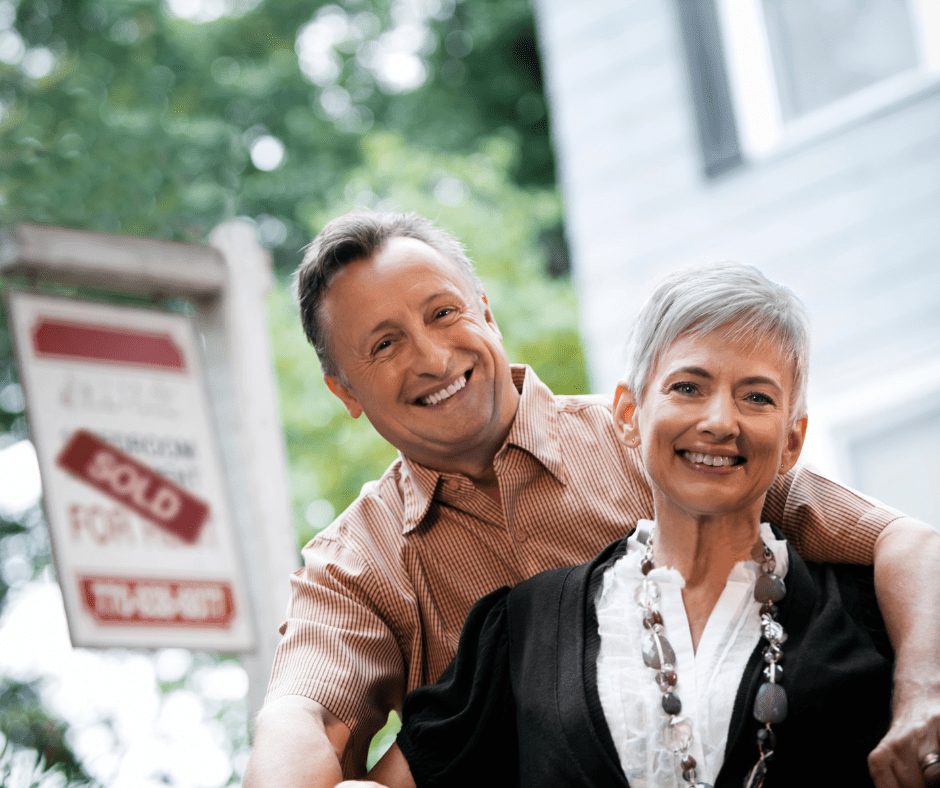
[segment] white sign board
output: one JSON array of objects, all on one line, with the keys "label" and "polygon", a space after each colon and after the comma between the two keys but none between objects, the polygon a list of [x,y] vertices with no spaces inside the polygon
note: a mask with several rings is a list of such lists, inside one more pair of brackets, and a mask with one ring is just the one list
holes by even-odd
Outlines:
[{"label": "white sign board", "polygon": [[255,642],[246,590],[203,378],[195,328],[187,316],[166,312],[13,292],[8,295],[10,320],[43,482],[45,509],[51,532],[55,564],[64,599],[73,645],[98,647],[178,647],[229,652],[252,650]]}]

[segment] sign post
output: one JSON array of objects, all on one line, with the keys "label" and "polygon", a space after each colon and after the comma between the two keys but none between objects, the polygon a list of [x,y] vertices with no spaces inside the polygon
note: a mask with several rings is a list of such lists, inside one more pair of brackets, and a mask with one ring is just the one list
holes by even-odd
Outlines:
[{"label": "sign post", "polygon": [[50,528],[55,562],[73,644],[81,646],[172,646],[228,652],[252,650],[255,646],[250,604],[205,392],[195,333],[188,317],[171,313],[10,292],[8,300],[19,365],[44,485],[45,511]]},{"label": "sign post", "polygon": [[77,285],[157,299],[183,299],[191,306],[187,315],[30,295],[15,296],[10,307],[27,326],[16,332],[32,430],[40,461],[57,566],[75,644],[143,645],[147,631],[152,646],[181,645],[205,650],[241,651],[250,678],[249,707],[260,709],[289,593],[289,576],[300,564],[292,527],[286,467],[264,304],[273,281],[267,253],[258,246],[252,227],[235,221],[216,228],[208,246],[22,224],[0,235],[0,274],[24,277],[29,284]]}]

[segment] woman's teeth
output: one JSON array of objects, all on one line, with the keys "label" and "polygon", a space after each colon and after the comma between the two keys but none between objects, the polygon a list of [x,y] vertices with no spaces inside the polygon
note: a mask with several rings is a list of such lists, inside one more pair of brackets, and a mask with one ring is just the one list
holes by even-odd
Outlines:
[{"label": "woman's teeth", "polygon": [[715,467],[720,466],[729,466],[737,464],[740,459],[735,457],[711,455],[686,451],[682,453],[689,462],[697,464],[702,464]]},{"label": "woman's teeth", "polygon": [[422,398],[421,403],[426,406],[436,405],[450,397],[465,386],[467,382],[466,376],[462,375],[459,379],[455,381],[451,385],[440,391]]}]

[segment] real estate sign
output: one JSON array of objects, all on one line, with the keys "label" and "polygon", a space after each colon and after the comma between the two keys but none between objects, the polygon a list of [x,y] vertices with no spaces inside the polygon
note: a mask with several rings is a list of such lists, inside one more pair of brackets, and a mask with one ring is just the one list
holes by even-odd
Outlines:
[{"label": "real estate sign", "polygon": [[255,645],[240,557],[206,393],[196,331],[186,314],[13,292],[9,294],[10,321],[43,483],[44,503],[73,644],[80,646],[181,647],[205,650],[246,651]]}]

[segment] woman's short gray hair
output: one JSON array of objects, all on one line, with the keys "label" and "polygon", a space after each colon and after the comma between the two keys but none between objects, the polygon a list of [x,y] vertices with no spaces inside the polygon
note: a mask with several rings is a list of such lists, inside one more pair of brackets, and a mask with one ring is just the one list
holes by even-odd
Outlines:
[{"label": "woman's short gray hair", "polygon": [[627,369],[623,381],[635,395],[638,401],[642,399],[649,376],[660,356],[681,335],[703,335],[732,323],[734,336],[752,336],[757,344],[769,339],[775,342],[794,363],[790,408],[791,425],[806,414],[808,373],[810,349],[808,316],[801,302],[787,287],[770,281],[756,267],[730,262],[690,266],[673,273],[660,283],[641,309],[630,334]]}]

